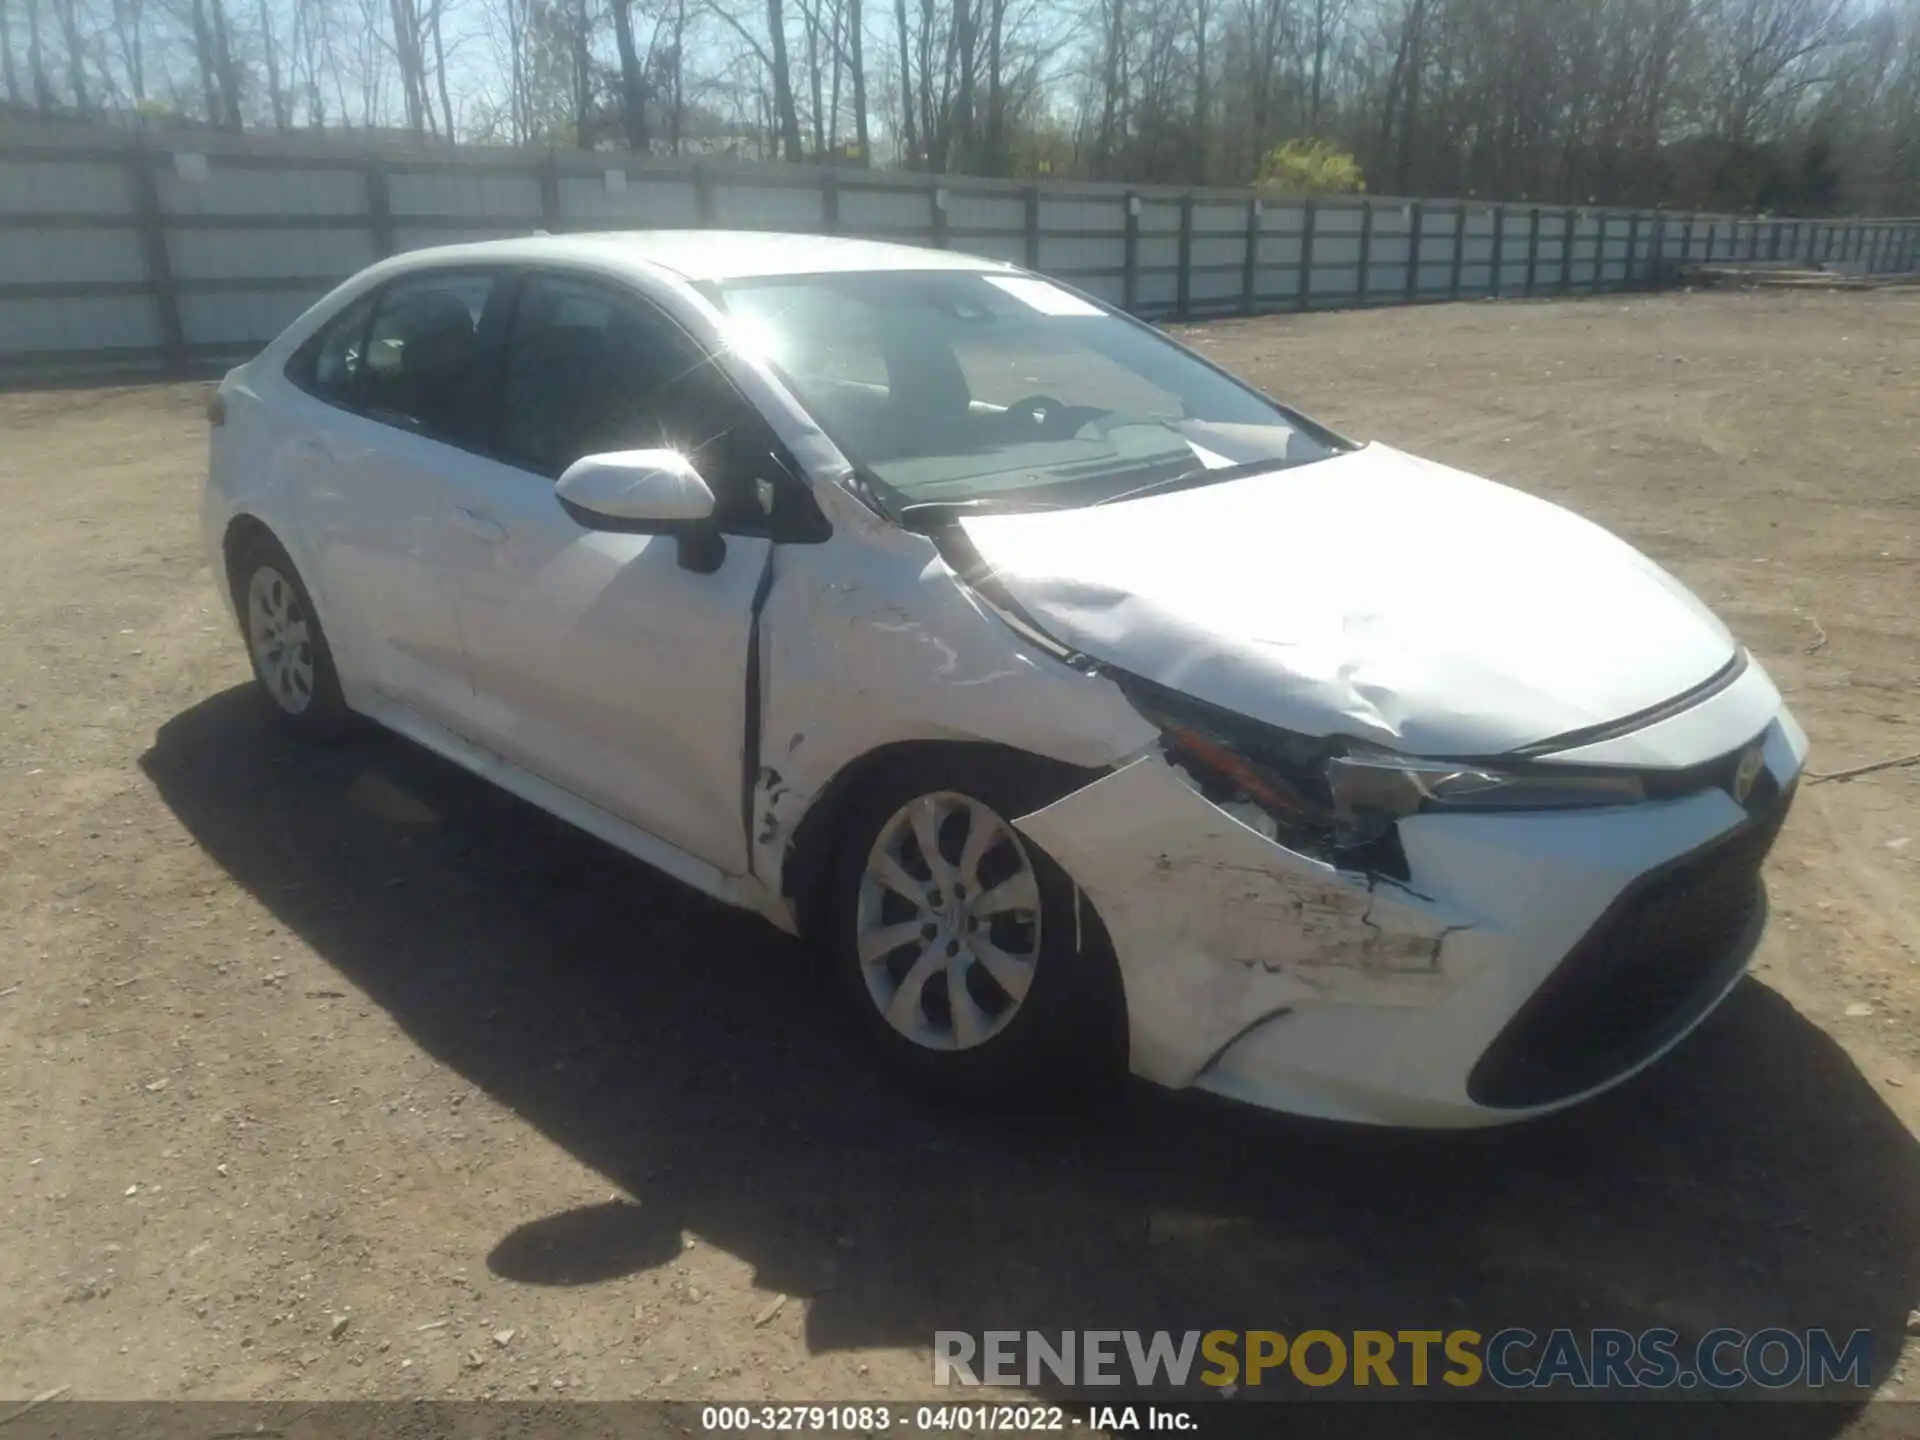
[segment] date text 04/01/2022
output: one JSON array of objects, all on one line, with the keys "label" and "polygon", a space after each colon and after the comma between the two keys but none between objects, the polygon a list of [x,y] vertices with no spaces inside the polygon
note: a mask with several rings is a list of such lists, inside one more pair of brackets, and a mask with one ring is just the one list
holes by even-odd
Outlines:
[{"label": "date text 04/01/2022", "polygon": [[710,1405],[701,1407],[701,1427],[704,1432],[819,1433],[847,1432],[871,1435],[891,1431],[1032,1434],[1087,1428],[1112,1434],[1133,1431],[1186,1432],[1199,1428],[1192,1414],[1184,1409],[1146,1406],[1100,1406],[1081,1418],[1058,1405],[956,1404],[889,1405],[883,1403],[844,1405]]}]

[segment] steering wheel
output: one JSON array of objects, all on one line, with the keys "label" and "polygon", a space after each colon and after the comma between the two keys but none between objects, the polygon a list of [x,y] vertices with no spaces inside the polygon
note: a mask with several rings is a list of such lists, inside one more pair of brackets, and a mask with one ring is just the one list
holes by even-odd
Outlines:
[{"label": "steering wheel", "polygon": [[1063,419],[1073,414],[1073,408],[1053,396],[1036,393],[1013,402],[1006,407],[1004,414],[1008,419],[1027,418],[1044,434],[1054,431]]}]

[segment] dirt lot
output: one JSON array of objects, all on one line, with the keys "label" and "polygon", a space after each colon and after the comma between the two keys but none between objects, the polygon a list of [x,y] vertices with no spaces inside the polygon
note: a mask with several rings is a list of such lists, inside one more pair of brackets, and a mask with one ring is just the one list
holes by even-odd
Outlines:
[{"label": "dirt lot", "polygon": [[[935,1328],[1573,1326],[1872,1327],[1889,1393],[1920,1394],[1896,1363],[1920,1283],[1920,767],[1806,788],[1771,867],[1776,916],[1752,982],[1681,1053],[1622,1094],[1528,1131],[1462,1139],[1354,1136],[1142,1091],[1101,1121],[944,1115],[874,1082],[780,936],[683,891],[392,738],[308,753],[264,728],[192,536],[204,445],[200,386],[0,395],[0,1362],[0,1397],[66,1385],[88,1397],[636,1396],[832,1398],[925,1396]],[[1789,693],[1824,772],[1920,749],[1920,295],[1745,295],[1463,306],[1225,324],[1190,332],[1211,355],[1339,425],[1566,500],[1652,552],[1718,608]],[[1809,1435],[1891,1423],[1834,1405],[1801,1422]]]}]

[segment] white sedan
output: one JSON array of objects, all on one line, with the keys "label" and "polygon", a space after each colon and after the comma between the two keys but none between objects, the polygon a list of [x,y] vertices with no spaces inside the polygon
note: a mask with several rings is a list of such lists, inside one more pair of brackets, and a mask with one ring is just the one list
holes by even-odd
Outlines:
[{"label": "white sedan", "polygon": [[377,265],[338,287],[217,390],[203,538],[265,693],[288,726],[324,738],[367,716],[708,894],[816,939],[879,1058],[965,1094],[1053,1083],[1124,1061],[1147,1079],[1321,1117],[1420,1127],[1485,1125],[1557,1109],[1618,1083],[1679,1041],[1739,982],[1765,920],[1760,870],[1801,772],[1807,742],[1764,671],[1691,594],[1621,540],[1538,498],[1318,426],[1144,325],[1032,272],[962,255],[837,238],[683,232],[532,238],[415,252]]}]

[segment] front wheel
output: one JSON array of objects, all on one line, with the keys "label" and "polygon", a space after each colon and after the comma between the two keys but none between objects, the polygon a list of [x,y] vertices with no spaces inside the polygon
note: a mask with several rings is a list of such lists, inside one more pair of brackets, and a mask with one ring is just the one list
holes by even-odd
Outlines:
[{"label": "front wheel", "polygon": [[1039,1077],[1085,1078],[1109,1069],[1124,1030],[1118,977],[1100,927],[1064,872],[1010,822],[1049,802],[1065,789],[1044,764],[988,755],[964,762],[935,759],[896,767],[869,785],[840,833],[842,846],[835,879],[832,946],[838,980],[859,1025],[884,1060],[939,1090],[968,1095],[1003,1093]]}]

